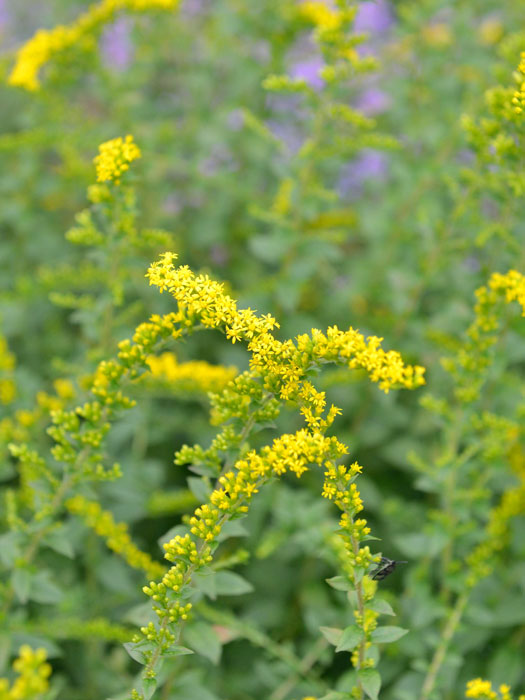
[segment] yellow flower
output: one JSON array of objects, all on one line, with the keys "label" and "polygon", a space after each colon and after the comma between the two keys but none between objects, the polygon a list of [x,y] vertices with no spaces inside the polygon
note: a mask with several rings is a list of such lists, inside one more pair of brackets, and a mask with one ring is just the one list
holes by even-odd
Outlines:
[{"label": "yellow flower", "polygon": [[521,114],[525,106],[525,52],[522,51],[520,63],[517,69],[517,74],[519,81],[519,88],[515,91],[512,99],[512,103],[514,106],[514,110],[516,114]]},{"label": "yellow flower", "polygon": [[95,157],[94,162],[96,166],[97,176],[97,182],[113,181],[116,185],[120,184],[120,178],[123,172],[127,171],[131,162],[136,159],[141,157],[141,153],[138,147],[134,142],[132,136],[128,134],[124,140],[120,137],[111,140],[104,143],[99,146],[99,155]]},{"label": "yellow flower", "polygon": [[431,23],[422,28],[422,36],[425,42],[431,46],[438,47],[442,47],[450,45],[452,42],[453,37],[449,26],[444,23]]},{"label": "yellow flower", "polygon": [[492,17],[484,20],[478,28],[479,37],[481,42],[486,45],[493,45],[500,41],[503,35],[504,31],[502,23],[498,20]]},{"label": "yellow flower", "polygon": [[18,50],[15,65],[8,79],[9,85],[18,86],[30,91],[36,91],[40,86],[38,75],[41,68],[56,54],[72,47],[86,39],[105,24],[111,21],[116,13],[125,9],[138,12],[153,9],[171,10],[177,7],[179,0],[104,0],[93,5],[74,22],[67,26],[60,25],[50,30],[38,30],[35,35]]},{"label": "yellow flower", "polygon": [[146,553],[138,549],[131,539],[125,523],[116,523],[111,513],[103,510],[98,502],[89,500],[80,495],[68,499],[65,503],[66,508],[72,513],[81,517],[89,527],[106,540],[107,546],[113,551],[121,555],[131,567],[143,570],[149,578],[162,575],[165,571],[165,567],[161,564],[156,562]]},{"label": "yellow flower", "polygon": [[238,370],[234,367],[215,366],[203,361],[192,361],[179,363],[175,355],[169,351],[158,356],[149,356],[147,362],[155,379],[163,380],[171,385],[173,389],[188,393],[201,392],[207,393],[221,391],[236,375]]},{"label": "yellow flower", "polygon": [[19,674],[10,688],[7,679],[0,679],[0,697],[4,700],[28,700],[39,697],[48,690],[49,684],[48,679],[51,673],[51,667],[46,661],[46,653],[45,649],[41,648],[34,650],[26,644],[20,647],[18,658],[13,663],[13,670]]},{"label": "yellow flower", "polygon": [[299,9],[300,15],[315,25],[320,29],[325,30],[335,30],[340,28],[343,18],[341,14],[327,6],[326,2],[319,2],[311,1],[302,3]]}]

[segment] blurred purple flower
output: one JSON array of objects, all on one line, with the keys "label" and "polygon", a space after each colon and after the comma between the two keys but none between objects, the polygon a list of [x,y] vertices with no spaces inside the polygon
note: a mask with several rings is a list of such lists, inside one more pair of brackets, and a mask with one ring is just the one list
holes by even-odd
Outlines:
[{"label": "blurred purple flower", "polygon": [[388,160],[386,155],[382,152],[372,149],[364,149],[356,159],[342,168],[339,180],[338,189],[342,195],[358,192],[366,181],[373,180],[383,180],[387,176],[388,168]]},{"label": "blurred purple flower", "polygon": [[385,111],[390,106],[391,102],[390,97],[383,91],[378,88],[370,87],[362,92],[359,96],[356,102],[356,108],[367,116],[372,116]]},{"label": "blurred purple flower", "polygon": [[314,56],[303,60],[297,61],[290,66],[289,72],[291,77],[295,79],[303,79],[315,90],[320,90],[324,85],[324,80],[319,75],[319,70],[323,67],[324,63],[321,58],[322,57]]},{"label": "blurred purple flower", "polygon": [[126,18],[119,18],[105,29],[101,38],[101,50],[104,63],[109,67],[121,71],[125,69],[130,63],[132,56],[132,47],[129,22]]},{"label": "blurred purple flower", "polygon": [[266,123],[267,126],[274,135],[277,138],[284,143],[291,155],[293,155],[298,152],[303,144],[305,139],[304,135],[298,127],[297,125],[270,119]]},{"label": "blurred purple flower", "polygon": [[368,0],[359,4],[354,23],[355,31],[359,33],[364,32],[372,34],[380,34],[388,31],[393,23],[394,19],[389,4],[386,0]]},{"label": "blurred purple flower", "polygon": [[238,131],[243,128],[245,120],[243,113],[241,109],[233,109],[227,116],[226,122],[228,127],[233,131]]},{"label": "blurred purple flower", "polygon": [[207,8],[208,2],[205,0],[185,0],[181,7],[181,13],[187,14],[189,16],[197,16],[204,13]]},{"label": "blurred purple flower", "polygon": [[7,7],[7,0],[0,0],[0,31],[8,24],[9,20],[9,13]]}]

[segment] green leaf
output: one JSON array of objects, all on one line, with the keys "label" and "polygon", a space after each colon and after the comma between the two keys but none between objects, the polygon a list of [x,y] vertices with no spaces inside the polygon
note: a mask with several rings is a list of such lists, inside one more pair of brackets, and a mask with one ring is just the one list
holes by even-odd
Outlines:
[{"label": "green leaf", "polygon": [[194,652],[193,650],[183,646],[173,646],[168,649],[161,652],[161,657],[174,657],[193,654]]},{"label": "green leaf", "polygon": [[27,568],[16,568],[12,573],[11,580],[13,589],[18,600],[23,604],[24,604],[28,601],[32,580],[34,576]]},{"label": "green leaf", "polygon": [[357,584],[361,582],[366,571],[363,567],[355,566],[353,572],[354,580],[355,584]]},{"label": "green leaf", "polygon": [[10,569],[19,555],[21,550],[21,540],[20,533],[16,532],[10,532],[0,535],[0,562]]},{"label": "green leaf", "polygon": [[184,634],[185,640],[192,649],[199,654],[209,659],[214,665],[218,664],[221,656],[222,646],[218,637],[212,626],[204,622],[196,622],[186,627]]},{"label": "green leaf", "polygon": [[187,480],[188,485],[191,491],[197,499],[199,503],[205,503],[209,500],[209,496],[211,492],[209,480],[205,478],[193,477],[188,477]]},{"label": "green leaf", "polygon": [[376,629],[371,633],[371,637],[372,641],[379,643],[388,643],[396,641],[408,633],[408,630],[395,626],[383,626]]},{"label": "green leaf", "polygon": [[379,691],[381,686],[381,678],[379,674],[375,669],[367,668],[368,669],[363,669],[358,672],[358,677],[365,692],[371,700],[377,700]]},{"label": "green leaf", "polygon": [[195,588],[203,593],[212,600],[215,600],[217,596],[216,582],[218,574],[210,569],[202,569],[195,573],[193,577]]},{"label": "green leaf", "polygon": [[216,575],[216,591],[217,595],[240,595],[252,592],[254,589],[251,583],[238,574],[227,571],[219,571]]},{"label": "green leaf", "polygon": [[328,642],[334,646],[338,645],[342,636],[343,630],[338,628],[324,627],[320,627],[319,629]]},{"label": "green leaf", "polygon": [[145,700],[150,700],[154,693],[157,687],[157,679],[149,677],[150,678],[142,678],[142,692]]},{"label": "green leaf", "polygon": [[150,621],[152,622],[158,619],[153,609],[149,598],[148,601],[132,607],[122,616],[122,621],[131,623],[138,627],[147,625]]},{"label": "green leaf", "polygon": [[143,640],[139,642],[132,642],[124,643],[123,646],[127,652],[134,660],[143,665],[147,665],[147,660],[145,656],[145,651],[153,651],[154,647],[153,643],[146,640]]},{"label": "green leaf", "polygon": [[218,541],[223,541],[229,538],[234,537],[245,537],[249,534],[248,531],[243,524],[239,521],[232,521],[230,520],[225,523],[218,538]]},{"label": "green leaf", "polygon": [[63,597],[63,590],[51,580],[51,575],[49,571],[44,570],[39,572],[34,576],[32,577],[29,598],[37,602],[47,604],[57,604]]},{"label": "green leaf", "polygon": [[341,576],[337,576],[327,579],[325,579],[328,584],[333,588],[340,591],[347,591],[351,589],[352,585],[345,577]]},{"label": "green leaf", "polygon": [[382,599],[374,599],[365,605],[366,607],[378,613],[388,615],[395,616],[396,614],[392,608],[389,603]]},{"label": "green leaf", "polygon": [[71,537],[70,529],[64,526],[61,527],[50,532],[43,538],[43,543],[55,551],[71,559],[73,559],[75,555]]},{"label": "green leaf", "polygon": [[357,598],[357,594],[355,590],[349,590],[347,594],[347,598],[352,608],[357,608],[358,603]]},{"label": "green leaf", "polygon": [[335,651],[337,652],[344,651],[348,651],[354,649],[362,640],[364,635],[364,631],[356,625],[351,625],[344,629]]}]

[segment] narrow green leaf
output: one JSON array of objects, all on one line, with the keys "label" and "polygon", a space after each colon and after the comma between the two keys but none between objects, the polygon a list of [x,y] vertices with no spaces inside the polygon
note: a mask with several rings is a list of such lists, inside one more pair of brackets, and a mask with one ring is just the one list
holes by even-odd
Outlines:
[{"label": "narrow green leaf", "polygon": [[365,569],[362,567],[355,566],[354,569],[353,573],[355,585],[361,582],[365,573]]},{"label": "narrow green leaf", "polygon": [[355,590],[349,590],[347,594],[347,598],[352,608],[357,608],[358,603],[357,598],[357,594]]},{"label": "narrow green leaf", "polygon": [[372,632],[371,637],[372,641],[379,643],[388,643],[396,641],[402,637],[407,634],[408,630],[395,626],[382,626],[384,627],[379,627]]},{"label": "narrow green leaf", "polygon": [[374,599],[365,605],[366,607],[378,613],[388,615],[395,616],[396,614],[392,608],[389,603],[382,599]]},{"label": "narrow green leaf", "polygon": [[348,591],[351,587],[351,583],[345,577],[341,576],[336,576],[325,580],[333,588],[340,591]]},{"label": "narrow green leaf", "polygon": [[343,630],[338,628],[324,627],[319,627],[320,631],[330,644],[337,646],[339,643],[342,636]]},{"label": "narrow green leaf", "polygon": [[140,643],[129,642],[123,644],[124,648],[127,652],[134,660],[143,665],[146,665],[147,662],[145,658],[144,653],[147,649],[140,645]]},{"label": "narrow green leaf", "polygon": [[377,700],[379,691],[381,686],[381,679],[379,673],[374,669],[369,668],[358,671],[358,677],[365,692],[371,700]]},{"label": "narrow green leaf", "polygon": [[202,478],[192,476],[187,478],[189,488],[196,498],[199,503],[205,503],[208,501],[211,490],[209,483],[209,480]]},{"label": "narrow green leaf", "polygon": [[344,629],[339,642],[336,648],[336,652],[353,650],[360,643],[363,638],[364,634],[363,630],[356,625],[351,625]]},{"label": "narrow green leaf", "polygon": [[0,560],[6,567],[11,568],[13,565],[16,559],[20,554],[21,548],[21,538],[20,533],[14,531],[0,535]]},{"label": "narrow green leaf", "polygon": [[194,652],[193,650],[183,646],[173,646],[168,649],[162,652],[161,655],[163,657],[175,657],[185,655],[193,654]]},{"label": "narrow green leaf", "polygon": [[150,700],[154,693],[157,687],[157,678],[142,678],[142,692],[145,700]]},{"label": "narrow green leaf", "polygon": [[12,586],[16,596],[21,604],[25,604],[29,597],[33,575],[27,568],[15,568],[11,576]]}]

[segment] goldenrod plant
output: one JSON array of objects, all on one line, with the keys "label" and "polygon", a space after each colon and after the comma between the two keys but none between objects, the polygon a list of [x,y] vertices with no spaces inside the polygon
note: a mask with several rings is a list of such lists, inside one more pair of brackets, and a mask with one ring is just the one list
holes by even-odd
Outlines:
[{"label": "goldenrod plant", "polygon": [[524,37],[520,4],[506,0],[257,0],[108,0],[0,1],[0,264],[0,696],[14,700],[227,700],[452,700],[463,696],[509,700],[523,697],[525,532],[523,347],[525,291],[522,232]]}]

